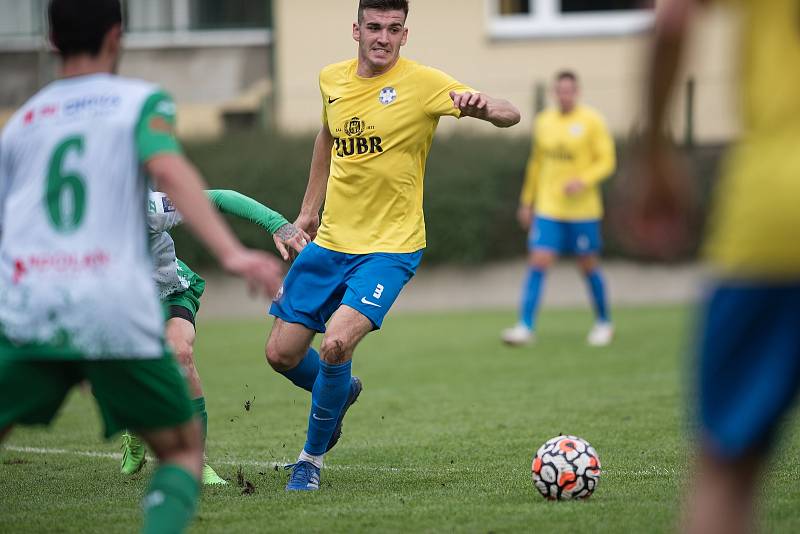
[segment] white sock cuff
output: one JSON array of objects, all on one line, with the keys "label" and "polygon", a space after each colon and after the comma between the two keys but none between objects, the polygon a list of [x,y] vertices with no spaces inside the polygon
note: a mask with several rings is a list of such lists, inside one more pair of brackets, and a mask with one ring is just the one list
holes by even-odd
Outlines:
[{"label": "white sock cuff", "polygon": [[324,455],[317,456],[309,454],[304,450],[302,450],[298,458],[298,461],[306,461],[312,463],[316,468],[322,469],[323,465]]}]

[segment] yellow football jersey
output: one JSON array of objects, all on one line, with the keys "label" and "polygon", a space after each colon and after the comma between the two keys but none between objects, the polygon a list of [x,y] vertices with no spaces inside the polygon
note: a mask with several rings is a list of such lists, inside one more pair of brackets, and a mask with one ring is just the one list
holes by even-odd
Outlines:
[{"label": "yellow football jersey", "polygon": [[[525,181],[521,196],[521,203],[530,206],[534,206],[537,215],[553,219],[571,221],[599,219],[604,214],[599,184],[614,172],[616,159],[613,141],[601,116],[597,112],[586,106],[576,106],[572,112],[565,114],[556,109],[548,109],[538,116],[534,124],[532,153],[527,166]],[[576,178],[580,179],[588,186],[581,193],[568,197],[564,191],[565,184]]]},{"label": "yellow football jersey", "polygon": [[320,246],[343,253],[360,254],[380,252],[399,253],[415,252],[426,246],[423,210],[423,184],[426,161],[439,119],[443,115],[460,116],[449,95],[450,91],[474,91],[441,71],[401,58],[391,70],[377,77],[364,78],[357,75],[357,59],[327,66],[320,74],[320,86],[323,105],[323,122],[329,129],[334,141],[322,223],[316,241]]},{"label": "yellow football jersey", "polygon": [[800,274],[800,155],[800,3],[796,0],[738,0],[731,3],[740,6],[743,18],[741,48],[741,102],[744,127],[740,141],[728,156],[723,175],[717,187],[706,250],[714,267],[723,275],[748,278],[798,278]]}]

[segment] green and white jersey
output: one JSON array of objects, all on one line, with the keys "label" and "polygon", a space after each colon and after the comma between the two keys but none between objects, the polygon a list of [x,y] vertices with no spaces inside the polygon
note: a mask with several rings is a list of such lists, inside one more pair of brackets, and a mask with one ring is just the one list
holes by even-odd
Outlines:
[{"label": "green and white jersey", "polygon": [[156,154],[180,152],[174,136],[175,106],[171,99],[151,83],[105,74],[97,74],[55,81],[40,91],[11,118],[0,139],[0,358],[71,359],[160,358],[164,353],[162,312],[155,287],[147,233],[146,211],[148,188],[142,165]]},{"label": "green and white jersey", "polygon": [[172,295],[186,290],[189,286],[189,281],[179,271],[174,242],[168,231],[182,223],[182,217],[168,198],[164,193],[150,191],[148,200],[147,221],[149,232],[149,239],[154,268],[154,279],[157,286],[159,297],[162,300]]},{"label": "green and white jersey", "polygon": [[[148,225],[150,233],[150,242],[154,263],[154,277],[158,287],[160,298],[164,299],[172,295],[186,290],[197,275],[190,272],[188,278],[185,269],[179,269],[173,239],[167,232],[184,221],[165,193],[150,191],[148,201]],[[232,215],[256,224],[272,235],[282,227],[289,224],[283,216],[257,201],[240,193],[230,190],[208,190],[206,193],[210,202],[222,213]]]}]

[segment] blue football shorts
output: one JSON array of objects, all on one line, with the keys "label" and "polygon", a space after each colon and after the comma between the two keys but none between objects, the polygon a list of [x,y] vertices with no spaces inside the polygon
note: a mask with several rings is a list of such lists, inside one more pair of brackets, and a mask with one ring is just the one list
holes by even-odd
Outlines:
[{"label": "blue football shorts", "polygon": [[768,446],[782,417],[791,406],[800,386],[800,285],[735,284],[726,282],[717,284],[709,294],[704,307],[699,338],[697,386],[701,440],[708,451],[724,459],[736,460],[760,446]]},{"label": "blue football shorts", "polygon": [[412,253],[392,253],[346,254],[324,248],[311,242],[297,257],[285,278],[281,293],[271,306],[270,314],[287,322],[301,324],[312,330],[322,333],[326,331],[326,324],[333,314],[342,304],[359,311],[373,323],[374,329],[379,329],[385,317],[405,285],[414,275],[422,258],[423,250]]},{"label": "blue football shorts", "polygon": [[582,221],[564,221],[537,216],[534,221],[529,237],[528,244],[530,250],[543,249],[552,251],[560,255],[586,255],[600,253],[602,245],[600,221],[595,219]]}]

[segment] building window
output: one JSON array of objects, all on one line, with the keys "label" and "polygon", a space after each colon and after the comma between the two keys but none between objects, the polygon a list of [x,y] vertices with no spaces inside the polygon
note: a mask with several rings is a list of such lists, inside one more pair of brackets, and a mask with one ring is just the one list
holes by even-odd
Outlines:
[{"label": "building window", "polygon": [[191,24],[191,29],[221,29],[268,28],[270,7],[265,0],[228,0],[224,1],[216,0],[191,0],[190,4]]},{"label": "building window", "polygon": [[174,7],[173,0],[127,0],[124,5],[124,16],[126,24],[126,31],[132,33],[139,32],[162,31],[171,31],[175,29],[174,18]]},{"label": "building window", "polygon": [[[122,0],[126,34],[126,46],[134,48],[155,48],[175,46],[212,46],[267,45],[271,39],[271,0]],[[0,0],[0,49],[39,49],[45,45],[46,8],[47,0]]]},{"label": "building window", "polygon": [[489,29],[491,37],[502,38],[556,37],[566,37],[604,35],[620,35],[641,31],[649,27],[653,20],[653,7],[641,7],[646,3],[641,0],[487,0],[489,4]]},{"label": "building window", "polygon": [[0,37],[28,37],[42,35],[45,16],[45,4],[44,0],[0,0]]},{"label": "building window", "polygon": [[270,27],[271,2],[266,0],[125,0],[125,6],[127,29],[132,32],[180,30],[194,30],[198,31],[215,30],[236,30],[265,29]]},{"label": "building window", "polygon": [[499,0],[499,14],[506,16],[508,15],[521,14],[526,14],[530,13],[531,1],[529,0]]},{"label": "building window", "polygon": [[616,11],[626,11],[637,10],[641,8],[642,2],[638,0],[561,0],[560,5],[560,9],[562,13],[579,12],[593,12]]}]

